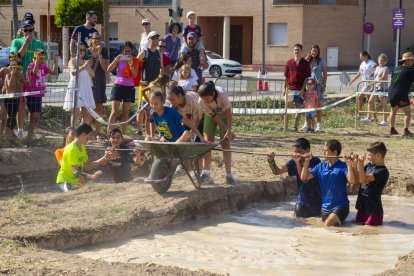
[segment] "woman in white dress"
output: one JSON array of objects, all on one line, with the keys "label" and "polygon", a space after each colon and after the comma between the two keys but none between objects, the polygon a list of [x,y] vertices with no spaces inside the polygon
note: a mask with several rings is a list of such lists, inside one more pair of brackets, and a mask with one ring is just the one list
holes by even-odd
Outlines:
[{"label": "woman in white dress", "polygon": [[[92,109],[95,109],[95,103],[93,95],[92,86],[92,79],[95,73],[91,65],[92,61],[90,60],[84,60],[86,50],[85,46],[81,44],[79,50],[79,65],[77,63],[77,56],[76,56],[70,60],[68,66],[70,73],[70,78],[63,108],[68,111],[72,110],[72,115],[73,117],[74,102],[74,96],[76,85],[76,75],[77,67],[79,66],[78,83],[79,88],[77,102],[76,118],[79,118],[80,112],[82,116],[82,121],[87,124],[91,125],[93,121],[92,117],[89,113],[85,107],[86,106]],[[73,118],[72,118],[71,122],[73,122]]]}]

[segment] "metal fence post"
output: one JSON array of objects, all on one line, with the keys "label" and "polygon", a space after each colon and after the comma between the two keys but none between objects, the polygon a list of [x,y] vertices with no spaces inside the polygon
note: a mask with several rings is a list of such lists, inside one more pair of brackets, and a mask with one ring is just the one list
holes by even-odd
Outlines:
[{"label": "metal fence post", "polygon": [[79,87],[78,77],[79,73],[79,65],[80,59],[79,55],[80,51],[79,47],[81,42],[81,32],[78,32],[77,50],[76,59],[76,69],[75,86],[75,90],[73,96],[73,106],[72,125],[74,127],[76,127],[77,117],[76,119],[77,107],[77,103]]}]

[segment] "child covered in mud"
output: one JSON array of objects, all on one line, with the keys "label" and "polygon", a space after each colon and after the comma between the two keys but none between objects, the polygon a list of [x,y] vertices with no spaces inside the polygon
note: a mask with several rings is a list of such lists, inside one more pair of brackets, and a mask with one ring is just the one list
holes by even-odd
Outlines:
[{"label": "child covered in mud", "polygon": [[[356,217],[356,222],[365,225],[375,226],[378,225],[382,225],[383,221],[383,210],[381,198],[382,191],[387,183],[389,176],[389,172],[385,164],[385,157],[387,149],[384,143],[378,141],[369,145],[366,155],[359,155],[357,165],[358,177],[358,181],[361,185],[359,190],[356,204],[356,208],[358,211]],[[365,160],[368,159],[369,163],[364,166]]]},{"label": "child covered in mud", "polygon": [[[137,146],[131,149],[123,143],[123,136],[121,130],[118,128],[113,128],[109,133],[109,140],[111,147],[107,149],[114,154],[115,158],[107,162],[107,167],[108,165],[111,172],[112,178],[115,183],[127,182],[132,180],[131,172],[131,168],[130,164],[133,162],[137,165],[141,165],[143,161],[143,154],[142,156],[141,151]],[[121,149],[121,151],[118,150]]]},{"label": "child covered in mud", "polygon": [[115,156],[112,152],[106,151],[104,156],[97,160],[92,162],[88,162],[88,156],[86,152],[85,145],[89,140],[93,129],[87,124],[83,123],[75,129],[76,135],[75,140],[65,147],[60,170],[59,170],[56,182],[59,188],[63,192],[67,192],[70,190],[76,189],[82,185],[83,181],[81,181],[82,178],[87,179],[96,179],[102,175],[102,171],[99,170],[92,174],[87,173],[83,170],[92,170],[100,166],[104,166],[107,161],[115,159]]},{"label": "child covered in mud", "polygon": [[[26,81],[22,73],[22,69],[21,56],[17,53],[11,52],[9,55],[10,69],[9,73],[5,75],[3,87],[3,94],[9,94],[21,93],[24,91],[24,87],[30,85],[30,81]],[[19,107],[20,97],[16,97],[9,95],[9,97],[4,100],[4,104],[7,114],[7,119],[6,123],[5,134],[3,138],[4,142],[9,142],[9,146],[14,146],[11,140],[11,135],[13,131],[17,124],[17,114]]]},{"label": "child covered in mud", "polygon": [[[273,174],[278,175],[286,173],[290,176],[296,176],[297,187],[298,191],[294,214],[295,214],[295,217],[303,217],[303,218],[320,216],[321,212],[321,207],[322,201],[319,183],[317,179],[314,179],[305,184],[301,181],[300,177],[303,165],[304,159],[303,155],[311,150],[309,141],[305,138],[298,138],[293,145],[292,159],[282,166],[278,166],[275,161],[276,152],[268,152],[267,157],[268,162]],[[314,167],[322,161],[316,157],[312,157],[310,164],[310,168]]]},{"label": "child covered in mud", "polygon": [[349,213],[349,202],[347,194],[347,181],[354,185],[357,181],[353,165],[353,161],[349,158],[344,162],[339,159],[342,149],[341,143],[338,140],[332,139],[326,142],[323,149],[325,158],[326,161],[320,163],[311,169],[309,169],[310,165],[310,161],[313,157],[311,152],[305,154],[305,160],[301,174],[301,179],[306,185],[312,179],[317,178],[320,184],[322,197],[322,206],[321,210],[322,220],[325,226],[339,226],[344,223],[345,220]]}]

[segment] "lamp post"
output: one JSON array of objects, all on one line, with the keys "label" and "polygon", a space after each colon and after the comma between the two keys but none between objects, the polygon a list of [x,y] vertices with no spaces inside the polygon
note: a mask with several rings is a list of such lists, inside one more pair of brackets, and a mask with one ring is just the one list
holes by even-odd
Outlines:
[{"label": "lamp post", "polygon": [[262,77],[265,73],[265,0],[262,0],[262,67],[261,69],[262,73]]}]

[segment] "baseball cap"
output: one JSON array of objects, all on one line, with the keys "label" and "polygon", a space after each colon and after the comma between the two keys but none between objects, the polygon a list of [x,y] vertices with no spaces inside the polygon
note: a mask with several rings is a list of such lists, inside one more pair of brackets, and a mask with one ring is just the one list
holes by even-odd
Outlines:
[{"label": "baseball cap", "polygon": [[28,12],[24,14],[23,19],[25,20],[29,20],[33,22],[34,25],[35,21],[32,13]]},{"label": "baseball cap", "polygon": [[148,38],[153,38],[151,37],[158,36],[159,37],[160,36],[156,31],[152,31],[148,34]]},{"label": "baseball cap", "polygon": [[194,32],[189,32],[187,36],[188,38],[192,37],[193,38],[198,38],[197,34]]},{"label": "baseball cap", "polygon": [[191,11],[187,12],[187,16],[186,14],[187,18],[189,18],[190,15],[196,15],[196,12],[194,11]]},{"label": "baseball cap", "polygon": [[310,147],[310,142],[305,138],[298,138],[293,145],[293,147],[299,148],[302,149],[309,149]]},{"label": "baseball cap", "polygon": [[20,27],[23,28],[27,26],[29,26],[33,27],[33,22],[30,20],[25,20],[21,23]]},{"label": "baseball cap", "polygon": [[150,21],[149,20],[145,18],[146,19],[142,19],[141,23],[142,25],[145,24],[150,24]]}]

